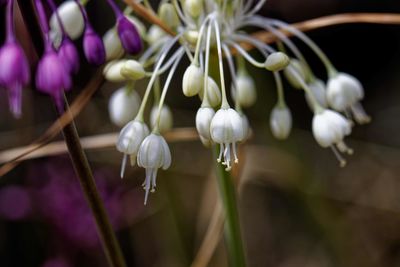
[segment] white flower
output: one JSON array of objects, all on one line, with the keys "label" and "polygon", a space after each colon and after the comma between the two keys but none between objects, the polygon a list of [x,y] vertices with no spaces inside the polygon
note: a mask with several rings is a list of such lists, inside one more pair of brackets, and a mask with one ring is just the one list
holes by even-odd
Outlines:
[{"label": "white flower", "polygon": [[236,77],[236,90],[233,90],[233,95],[235,99],[239,102],[240,106],[244,107],[248,107],[252,106],[255,102],[257,97],[257,94],[254,81],[250,75],[242,73],[238,73]]},{"label": "white flower", "polygon": [[213,108],[209,107],[202,107],[198,109],[196,116],[196,128],[202,142],[205,146],[209,146],[212,143],[210,129],[211,122],[215,114],[215,112]]},{"label": "white flower", "polygon": [[[221,92],[216,82],[210,77],[208,77],[208,84],[207,97],[208,101],[211,106],[212,107],[216,107],[220,105],[221,101]],[[203,85],[199,94],[200,99],[203,100],[204,90]]]},{"label": "white flower", "polygon": [[195,95],[199,93],[203,88],[204,77],[203,72],[200,67],[197,66],[193,64],[191,64],[186,70],[183,77],[182,84],[182,89],[185,96],[190,97]]},{"label": "white flower", "polygon": [[223,165],[226,165],[226,169],[228,172],[231,168],[231,151],[233,155],[235,163],[239,162],[238,161],[236,150],[236,143],[242,141],[245,136],[242,119],[238,112],[231,108],[226,109],[220,108],[212,119],[210,127],[211,137],[214,142],[220,144],[220,153],[218,158],[218,162],[221,162],[223,156],[224,158]]},{"label": "white flower", "polygon": [[[321,107],[326,108],[328,107],[328,105],[326,97],[326,90],[325,85],[323,81],[319,79],[315,79],[315,80],[309,83],[308,85],[310,90],[316,100],[321,106]],[[311,109],[313,109],[312,101],[311,100],[309,95],[307,93],[306,95],[306,99],[308,104]]]},{"label": "white flower", "polygon": [[136,115],[138,111],[140,103],[140,97],[135,90],[126,87],[122,87],[114,92],[111,97],[108,105],[110,117],[111,121],[116,125],[121,127],[133,119]]},{"label": "white flower", "polygon": [[163,37],[167,36],[167,35],[164,30],[160,28],[160,27],[156,25],[152,25],[149,29],[146,36],[146,39],[149,44],[154,44],[158,41],[162,39]]},{"label": "white flower", "polygon": [[370,122],[370,118],[365,112],[363,108],[359,102],[364,98],[364,90],[362,85],[359,80],[352,76],[348,74],[344,73],[337,73],[335,76],[329,79],[327,87],[327,99],[330,106],[334,109],[338,111],[344,112],[351,111],[355,119],[358,123],[362,124]]},{"label": "white flower", "polygon": [[275,106],[271,113],[270,118],[270,125],[273,136],[278,139],[281,140],[287,139],[291,131],[292,125],[292,116],[290,111],[286,106],[282,106],[276,105],[278,106]]},{"label": "white flower", "polygon": [[145,197],[144,203],[146,206],[149,191],[154,192],[156,185],[156,178],[158,169],[161,168],[165,170],[169,168],[171,164],[171,154],[168,145],[165,140],[161,135],[152,133],[144,139],[140,147],[137,160],[138,166],[142,167],[146,169],[146,176],[145,180],[142,185],[146,192]]},{"label": "white flower", "polygon": [[[65,29],[70,38],[74,40],[78,38],[82,35],[85,25],[84,19],[82,14],[80,8],[76,2],[72,0],[69,0],[62,3],[58,8],[58,13]],[[55,12],[50,19],[50,25],[51,29],[59,35],[61,35],[61,31],[60,26],[56,17]]]},{"label": "white flower", "polygon": [[325,148],[327,147],[331,147],[340,162],[341,166],[345,166],[346,162],[340,155],[337,151],[336,147],[342,152],[346,152],[351,155],[354,152],[349,148],[347,147],[343,140],[345,136],[349,135],[351,132],[351,123],[344,117],[340,114],[334,111],[330,110],[324,110],[322,113],[316,114],[314,116],[312,124],[313,134],[315,138],[319,145]]},{"label": "white flower", "polygon": [[173,5],[169,3],[162,3],[159,8],[158,13],[160,19],[168,26],[173,29],[179,26],[180,25],[180,21],[178,16]]},{"label": "white flower", "polygon": [[[172,113],[170,109],[167,105],[164,104],[161,110],[161,111],[158,128],[159,132],[162,133],[171,130],[173,126],[173,117]],[[151,126],[154,128],[157,122],[158,110],[158,106],[153,106],[153,107],[150,114],[150,118]]]},{"label": "white flower", "polygon": [[250,126],[249,121],[247,117],[244,113],[240,113],[240,116],[242,120],[243,132],[243,138],[239,141],[244,142],[250,137],[252,131]]},{"label": "white flower", "polygon": [[140,146],[142,142],[149,134],[149,130],[146,124],[142,122],[137,120],[133,120],[127,124],[121,131],[116,145],[118,151],[122,152],[124,155],[122,164],[121,169],[121,178],[123,177],[126,164],[127,157],[129,154],[130,158],[131,165],[134,165],[136,161],[136,156],[138,153]]},{"label": "white flower", "polygon": [[117,32],[114,27],[105,33],[103,37],[103,41],[106,53],[106,59],[107,61],[117,59],[123,55],[124,54],[124,50],[123,48]]}]

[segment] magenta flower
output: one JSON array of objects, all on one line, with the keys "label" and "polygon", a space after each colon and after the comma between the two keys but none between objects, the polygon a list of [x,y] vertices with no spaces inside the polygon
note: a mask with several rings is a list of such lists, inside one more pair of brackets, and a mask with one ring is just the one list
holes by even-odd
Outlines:
[{"label": "magenta flower", "polygon": [[64,67],[64,63],[60,59],[60,58],[53,48],[49,46],[41,59],[38,64],[36,75],[36,86],[39,91],[46,93],[52,96],[55,102],[57,107],[60,111],[63,110],[64,103],[63,98],[63,91],[70,89],[71,85],[71,81],[70,76],[68,70]]},{"label": "magenta flower", "polygon": [[101,38],[100,37],[93,29],[90,25],[91,24],[87,24],[86,27],[84,35],[83,46],[85,55],[89,63],[96,65],[100,65],[104,63],[106,59],[106,57],[105,48]]},{"label": "magenta flower", "polygon": [[21,116],[22,88],[29,84],[30,78],[30,71],[28,61],[21,46],[15,41],[8,41],[0,50],[0,84],[8,90],[9,100],[10,109],[13,114],[17,118]]},{"label": "magenta flower", "polygon": [[80,63],[79,59],[79,55],[77,50],[75,46],[68,36],[64,36],[64,38],[59,49],[58,54],[60,58],[61,61],[65,63],[65,69],[71,74],[76,74],[79,70]]},{"label": "magenta flower", "polygon": [[120,39],[123,47],[124,47],[125,51],[131,54],[138,54],[142,49],[142,43],[141,38],[134,24],[127,18],[124,15],[120,14],[118,15],[117,24],[117,28]]}]

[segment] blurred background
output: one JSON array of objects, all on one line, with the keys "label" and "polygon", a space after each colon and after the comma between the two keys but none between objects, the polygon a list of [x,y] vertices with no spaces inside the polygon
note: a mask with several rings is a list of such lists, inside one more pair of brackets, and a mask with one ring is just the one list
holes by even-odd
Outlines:
[{"label": "blurred background", "polygon": [[[258,101],[253,108],[246,110],[253,130],[253,138],[240,147],[240,169],[234,174],[238,182],[238,204],[248,266],[261,267],[400,266],[400,101],[400,26],[353,24],[328,27],[312,31],[307,34],[319,44],[339,70],[350,73],[360,79],[364,86],[366,95],[363,105],[373,119],[372,124],[356,127],[347,142],[355,150],[355,154],[348,158],[348,166],[342,170],[330,150],[320,148],[314,140],[310,131],[312,115],[307,106],[302,93],[285,84],[288,105],[293,112],[294,130],[286,142],[274,141],[269,128],[269,114],[276,101],[274,84],[270,73],[248,67],[257,83]],[[122,155],[113,147],[86,150],[96,181],[122,248],[128,266],[228,266],[219,213],[217,182],[213,174],[214,168],[210,151],[195,141],[169,142],[174,162],[169,170],[159,172],[157,193],[151,195],[149,205],[143,206],[144,193],[140,186],[144,177],[144,170],[129,167],[123,181],[118,177]],[[84,199],[68,156],[63,154],[49,157],[41,157],[23,162],[0,180],[0,267],[34,266],[57,267],[82,266],[107,266],[105,257],[100,247],[91,213]],[[44,132],[57,117],[52,103],[47,97],[27,88],[24,92],[23,117],[17,121],[9,114],[5,90],[0,90],[0,147],[1,151],[29,144]],[[383,12],[400,13],[400,2],[396,0],[269,0],[260,13],[292,23],[326,15],[349,12]],[[92,99],[76,119],[77,128],[82,137],[119,132],[110,122],[107,107],[110,94],[122,85],[106,83],[97,91]],[[194,119],[200,100],[185,98],[181,92],[181,75],[177,75],[166,101],[174,113],[174,127],[194,127]],[[104,33],[114,22],[105,1],[90,1],[86,8],[97,31]],[[67,97],[72,102],[95,72],[94,68],[84,64],[79,75],[74,79],[75,87]],[[298,45],[320,78],[326,79],[325,70],[313,53],[296,40]],[[138,92],[142,95],[144,83],[137,85]],[[28,52],[32,49],[25,44],[31,40],[22,37]],[[201,263],[211,255],[209,265]],[[4,40],[4,27],[1,27],[1,40]],[[206,243],[202,246],[205,235],[209,237]],[[188,64],[182,64],[181,74]],[[1,9],[2,24],[5,10]]]}]

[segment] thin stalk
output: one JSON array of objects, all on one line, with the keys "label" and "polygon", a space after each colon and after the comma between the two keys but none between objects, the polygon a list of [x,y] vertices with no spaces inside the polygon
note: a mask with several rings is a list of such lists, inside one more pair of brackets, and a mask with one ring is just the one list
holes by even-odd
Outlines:
[{"label": "thin stalk", "polygon": [[[82,148],[79,136],[73,119],[70,124],[63,128],[63,136],[69,152],[69,154],[86,200],[92,211],[95,221],[97,229],[102,245],[110,266],[117,267],[124,267],[126,266],[121,249],[118,243],[101,198],[96,186],[94,178],[87,158]],[[70,113],[67,100],[65,99],[67,112]]]},{"label": "thin stalk", "polygon": [[215,169],[217,177],[219,188],[219,192],[222,204],[225,217],[225,236],[229,259],[229,266],[236,267],[244,267],[246,266],[243,246],[241,236],[239,217],[236,200],[236,191],[233,182],[232,178],[229,172],[225,171],[225,167],[221,164],[217,163],[218,151],[217,145],[213,150],[213,157],[215,164]]}]

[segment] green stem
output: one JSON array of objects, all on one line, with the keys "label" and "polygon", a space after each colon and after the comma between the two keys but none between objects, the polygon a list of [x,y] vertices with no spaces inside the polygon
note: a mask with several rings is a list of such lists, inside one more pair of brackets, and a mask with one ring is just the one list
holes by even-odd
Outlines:
[{"label": "green stem", "polygon": [[217,163],[218,152],[218,148],[215,146],[213,150],[213,157],[215,164],[216,171],[219,190],[225,217],[225,235],[227,248],[230,262],[229,266],[236,267],[242,267],[246,266],[243,246],[241,236],[239,217],[236,200],[236,193],[232,178],[229,172],[225,171],[225,167],[221,164]]}]

